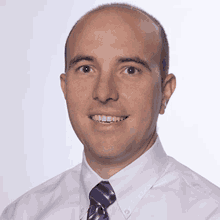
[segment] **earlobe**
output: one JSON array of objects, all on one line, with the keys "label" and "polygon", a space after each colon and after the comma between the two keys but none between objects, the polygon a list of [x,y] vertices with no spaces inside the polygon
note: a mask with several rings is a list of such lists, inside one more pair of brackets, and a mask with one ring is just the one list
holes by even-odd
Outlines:
[{"label": "earlobe", "polygon": [[176,77],[172,74],[168,74],[170,75],[167,75],[164,81],[163,86],[163,98],[161,104],[160,112],[158,113],[163,114],[164,114],[165,110],[166,107],[169,101],[169,100],[174,92],[176,87]]},{"label": "earlobe", "polygon": [[60,76],[61,84],[61,88],[63,92],[63,93],[66,100],[66,74],[62,73]]}]

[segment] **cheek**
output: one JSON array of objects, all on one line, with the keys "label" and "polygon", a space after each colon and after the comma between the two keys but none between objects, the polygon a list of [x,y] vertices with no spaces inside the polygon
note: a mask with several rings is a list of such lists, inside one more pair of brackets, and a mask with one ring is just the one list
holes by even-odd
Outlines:
[{"label": "cheek", "polygon": [[91,95],[91,88],[82,80],[72,79],[68,78],[70,79],[67,82],[67,96],[66,98],[69,116],[72,126],[78,137],[82,137],[88,124],[87,112],[89,104],[89,100]]},{"label": "cheek", "polygon": [[68,79],[67,88],[67,100],[71,106],[72,108],[77,109],[80,111],[86,109],[86,104],[88,103],[88,99],[92,92],[91,83],[89,83],[86,79],[84,80],[71,77]]},{"label": "cheek", "polygon": [[136,120],[134,120],[132,124],[133,124],[130,128],[130,133],[131,135],[135,135],[135,139],[137,143],[144,140],[148,139],[149,135],[150,135],[154,132],[156,125],[159,112],[159,108],[158,101],[156,101],[160,99],[160,93],[157,87],[155,88],[153,87],[146,90],[143,89],[141,93],[140,92],[139,97],[140,98],[136,99],[135,108],[139,110],[135,113],[136,115]]},{"label": "cheek", "polygon": [[145,83],[145,85],[141,85],[136,91],[136,95],[134,96],[133,97],[133,103],[131,102],[134,114],[135,114],[137,119],[137,123],[143,128],[141,129],[145,129],[152,125],[153,127],[156,122],[159,112],[160,104],[159,106],[160,100],[159,102],[161,95],[160,88],[157,84],[149,83],[150,84]]},{"label": "cheek", "polygon": [[153,101],[155,97],[154,97],[156,93],[154,92],[154,88],[150,82],[144,82],[146,83],[139,84],[131,90],[130,89],[127,93],[127,97],[129,101],[130,105],[134,112],[135,112],[138,114],[144,114],[142,117],[150,112],[153,107]]},{"label": "cheek", "polygon": [[76,85],[77,84],[69,84],[69,86],[67,89],[67,97],[66,99],[67,103],[67,107],[70,120],[73,127],[76,131],[80,130],[80,126],[81,128],[85,123],[85,119],[86,111],[85,104],[86,102],[82,99],[85,98],[82,93]]}]

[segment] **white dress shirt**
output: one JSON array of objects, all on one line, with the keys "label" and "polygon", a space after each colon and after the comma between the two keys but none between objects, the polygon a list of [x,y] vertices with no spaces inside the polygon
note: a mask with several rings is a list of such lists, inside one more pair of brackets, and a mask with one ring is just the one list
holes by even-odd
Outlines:
[{"label": "white dress shirt", "polygon": [[[180,163],[171,157],[167,156],[158,137],[156,141],[152,147],[132,163],[108,179],[116,194],[116,201],[106,209],[110,220],[121,220],[125,219],[132,220],[178,220],[220,220],[220,188],[214,185],[207,180]],[[103,180],[99,175],[94,172],[87,162],[83,151],[83,158],[82,163],[71,169],[66,171],[42,184],[34,188],[16,200],[5,209],[2,214],[0,220],[73,220],[86,220],[87,216],[87,212],[90,203],[89,198],[89,193],[93,187]]]}]

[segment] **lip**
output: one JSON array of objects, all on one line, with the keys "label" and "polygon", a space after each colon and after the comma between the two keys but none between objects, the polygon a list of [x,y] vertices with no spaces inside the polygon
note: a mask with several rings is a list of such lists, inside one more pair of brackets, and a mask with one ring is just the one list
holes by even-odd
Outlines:
[{"label": "lip", "polygon": [[[108,114],[103,116],[107,116],[116,117],[121,117],[126,118],[124,120],[128,118],[130,116],[119,116]],[[103,115],[101,114],[95,114],[91,115],[88,116],[91,120],[96,121],[92,119],[93,116],[98,115]]]},{"label": "lip", "polygon": [[91,119],[92,116],[97,115],[111,116],[115,117],[113,116],[118,117],[125,117],[129,116],[126,111],[122,110],[108,109],[93,109],[89,112],[88,117],[90,117]]},{"label": "lip", "polygon": [[122,126],[123,126],[126,121],[129,117],[130,116],[126,116],[126,119],[125,119],[121,121],[110,123],[100,123],[100,122],[93,120],[90,116],[89,118],[91,121],[95,129],[95,130],[102,131],[109,131],[114,130],[121,127]]}]

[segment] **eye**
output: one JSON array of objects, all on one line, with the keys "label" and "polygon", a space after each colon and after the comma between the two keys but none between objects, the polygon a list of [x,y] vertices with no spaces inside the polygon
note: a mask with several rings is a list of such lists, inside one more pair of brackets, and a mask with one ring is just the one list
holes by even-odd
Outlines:
[{"label": "eye", "polygon": [[92,70],[90,66],[86,65],[82,66],[76,69],[82,72],[87,73],[91,72],[91,70]]},{"label": "eye", "polygon": [[125,71],[125,73],[131,75],[136,74],[141,72],[141,70],[136,68],[132,66],[128,67],[127,67]]}]

